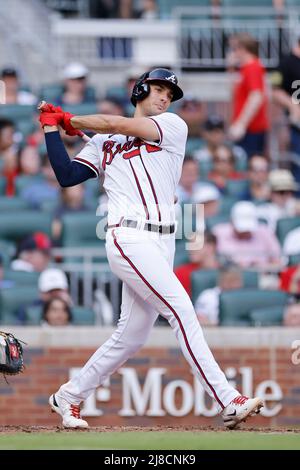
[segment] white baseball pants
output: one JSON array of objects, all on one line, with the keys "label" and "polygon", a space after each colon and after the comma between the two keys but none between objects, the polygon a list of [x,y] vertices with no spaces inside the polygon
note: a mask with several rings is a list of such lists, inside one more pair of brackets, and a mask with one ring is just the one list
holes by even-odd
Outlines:
[{"label": "white baseball pants", "polygon": [[112,270],[123,282],[123,288],[121,314],[116,330],[112,335],[91,357],[76,377],[61,387],[58,393],[70,403],[77,404],[84,400],[130,357],[143,346],[158,315],[165,317],[174,331],[184,355],[194,372],[209,395],[215,399],[220,411],[230,403],[239,393],[230,385],[215,360],[207,344],[189,296],[175,275],[172,269],[175,243],[173,235],[162,235],[132,228],[120,227],[108,230],[106,246],[109,263]]}]

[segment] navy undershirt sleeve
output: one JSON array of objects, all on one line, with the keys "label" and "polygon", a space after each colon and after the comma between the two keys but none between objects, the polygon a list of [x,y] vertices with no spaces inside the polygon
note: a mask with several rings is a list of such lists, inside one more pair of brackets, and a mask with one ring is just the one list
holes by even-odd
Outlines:
[{"label": "navy undershirt sleeve", "polygon": [[49,160],[59,183],[63,187],[67,187],[76,185],[96,176],[94,171],[88,167],[75,161],[71,161],[65,148],[58,131],[45,133],[45,138]]}]

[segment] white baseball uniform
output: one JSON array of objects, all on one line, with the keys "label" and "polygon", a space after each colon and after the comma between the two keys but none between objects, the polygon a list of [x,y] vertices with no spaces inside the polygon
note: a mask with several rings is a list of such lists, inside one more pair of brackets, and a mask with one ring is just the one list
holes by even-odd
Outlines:
[{"label": "white baseball uniform", "polygon": [[[116,331],[92,356],[76,377],[61,387],[58,393],[70,403],[78,404],[83,400],[130,357],[143,346],[156,319],[159,314],[167,319],[175,333],[185,357],[207,392],[217,401],[220,411],[230,403],[239,393],[229,385],[225,376],[217,364],[205,340],[189,296],[173,272],[173,262],[175,247],[175,233],[162,234],[145,230],[145,221],[158,225],[169,226],[175,222],[174,207],[174,194],[180,177],[187,136],[187,126],[179,116],[171,113],[165,113],[150,118],[156,123],[160,138],[158,142],[146,142],[137,138],[120,135],[96,135],[75,158],[76,161],[88,166],[98,175],[103,170],[105,174],[104,187],[108,196],[108,224],[117,227],[107,229],[106,242],[107,255],[111,269],[123,282],[121,314]],[[122,226],[122,221],[131,220],[136,222],[136,228]]]}]

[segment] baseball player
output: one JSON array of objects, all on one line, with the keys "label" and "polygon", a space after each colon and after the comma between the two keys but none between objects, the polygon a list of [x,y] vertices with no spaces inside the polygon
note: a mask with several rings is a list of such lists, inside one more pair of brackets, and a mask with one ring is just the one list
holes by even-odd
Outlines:
[{"label": "baseball player", "polygon": [[[175,240],[174,195],[180,177],[187,136],[187,125],[178,115],[166,112],[170,104],[184,96],[174,72],[161,68],[143,74],[137,81],[133,90],[131,100],[136,109],[133,118],[106,115],[74,116],[50,105],[51,112],[42,112],[39,118],[44,129],[49,158],[58,180],[62,186],[74,185],[105,172],[104,187],[108,196],[108,222],[106,238],[107,257],[112,270],[123,282],[121,313],[117,328],[110,338],[97,350],[74,378],[60,387],[49,399],[50,408],[62,416],[64,428],[88,428],[88,423],[80,417],[80,404],[131,356],[143,346],[159,314],[167,319],[175,334],[186,359],[208,394],[215,399],[226,426],[232,429],[251,415],[258,412],[263,405],[262,399],[244,397],[230,385],[215,360],[206,342],[189,296],[173,272]],[[69,135],[76,135],[80,129],[91,129],[97,133],[73,160],[69,159],[59,135],[58,126],[62,126]]]}]

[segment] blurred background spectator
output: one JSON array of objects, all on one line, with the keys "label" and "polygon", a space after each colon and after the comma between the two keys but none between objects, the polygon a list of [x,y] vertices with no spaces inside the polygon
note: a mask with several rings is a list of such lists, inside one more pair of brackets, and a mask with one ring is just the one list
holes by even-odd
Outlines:
[{"label": "blurred background spectator", "polygon": [[41,272],[45,270],[49,264],[51,259],[51,255],[50,250],[51,246],[51,242],[47,235],[41,232],[37,232],[20,241],[17,251],[16,259],[12,261],[11,265],[11,269],[19,271],[37,272]]},{"label": "blurred background spectator", "polygon": [[242,274],[240,269],[234,265],[230,266],[230,265],[220,269],[218,277],[218,282],[216,287],[204,290],[197,299],[195,304],[195,308],[197,316],[201,325],[217,325],[219,322],[219,302],[220,294],[224,291],[243,288]]},{"label": "blurred background spectator", "polygon": [[13,195],[15,190],[14,186],[14,182],[16,177],[18,173],[18,146],[15,140],[15,128],[14,123],[10,119],[2,118],[0,116],[0,174],[4,176],[6,180],[6,189],[5,191],[7,196]]},{"label": "blurred background spectator", "polygon": [[268,201],[271,195],[271,191],[268,179],[269,172],[269,167],[268,160],[264,156],[260,155],[253,155],[249,161],[249,168],[248,173],[249,183],[248,187],[245,192],[240,195],[241,199],[259,203]]},{"label": "blurred background spectator", "polygon": [[213,157],[213,163],[211,172],[208,175],[208,179],[216,185],[220,192],[224,192],[227,183],[229,179],[234,180],[242,179],[246,177],[244,173],[239,172],[235,170],[235,161],[233,152],[231,147],[227,145],[223,144],[216,148]]},{"label": "blurred background spectator", "polygon": [[218,252],[229,260],[244,268],[251,267],[258,267],[266,269],[272,266],[280,268],[281,264],[281,248],[275,236],[272,232],[265,224],[259,223],[257,215],[257,210],[253,203],[244,201],[235,203],[231,211],[231,222],[219,224],[214,227],[213,231],[217,238],[217,246]]},{"label": "blurred background spectator", "polygon": [[288,170],[279,169],[275,170],[272,170],[269,175],[269,183],[271,192],[270,201],[257,207],[257,213],[260,218],[266,221],[271,230],[275,231],[278,221],[282,218],[295,216],[300,214],[300,201],[296,199],[294,195],[298,188],[298,186],[294,179],[292,173]]},{"label": "blurred background spectator", "polygon": [[42,311],[42,324],[49,326],[64,326],[68,325],[72,323],[72,312],[70,307],[68,303],[61,298],[55,297],[45,302]]},{"label": "blurred background spectator", "polygon": [[70,105],[88,103],[94,101],[95,97],[89,93],[87,82],[88,74],[88,70],[86,66],[80,63],[74,62],[67,64],[62,73],[63,81],[63,87],[62,94],[58,96],[54,100],[56,104],[61,105]]},{"label": "blurred background spectator", "polygon": [[300,325],[300,305],[299,303],[295,303],[290,305],[286,308],[284,312],[283,325],[289,327],[299,327]]},{"label": "blurred background spectator", "polygon": [[232,53],[231,57],[234,65],[239,67],[239,78],[234,87],[232,100],[233,112],[233,116],[231,125],[229,129],[229,136],[243,148],[250,158],[253,154],[264,153],[266,146],[266,139],[269,128],[269,122],[267,112],[267,100],[265,80],[265,69],[258,57],[258,41],[248,33],[238,33],[230,38],[230,48]]},{"label": "blurred background spectator", "polygon": [[3,68],[0,74],[0,79],[4,82],[5,88],[5,95],[4,104],[33,105],[37,103],[37,97],[33,95],[30,91],[22,89],[19,80],[19,75],[16,69],[11,67]]},{"label": "blurred background spectator", "polygon": [[216,248],[217,242],[215,235],[206,231],[204,234],[204,239],[201,234],[195,234],[189,244],[188,257],[189,255],[189,262],[179,266],[175,269],[175,274],[189,295],[191,296],[192,292],[191,281],[191,273],[200,269],[215,269],[219,268],[220,264],[217,256],[217,252]]}]

